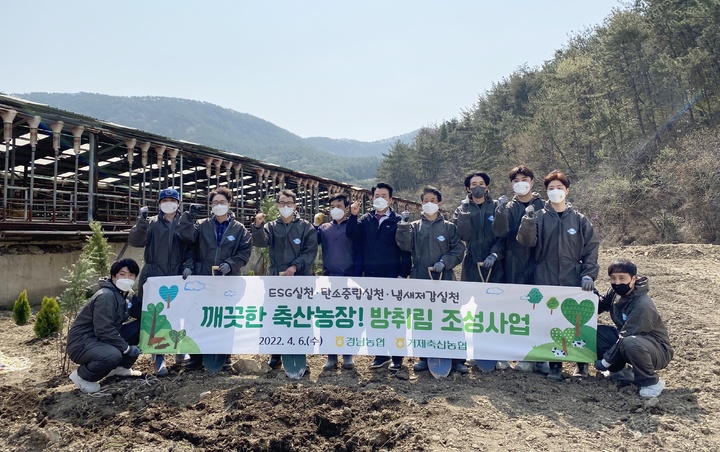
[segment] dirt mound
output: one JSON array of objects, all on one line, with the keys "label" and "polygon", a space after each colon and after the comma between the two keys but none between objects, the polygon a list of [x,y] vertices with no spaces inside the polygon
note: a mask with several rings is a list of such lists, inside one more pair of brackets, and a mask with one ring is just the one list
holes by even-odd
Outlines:
[{"label": "dirt mound", "polygon": [[[549,383],[542,375],[509,370],[484,374],[475,369],[468,375],[451,374],[447,380],[436,380],[426,373],[369,371],[370,357],[357,357],[357,369],[321,372],[324,356],[309,356],[311,373],[299,381],[288,380],[280,370],[256,376],[222,372],[215,376],[173,368],[168,378],[105,379],[102,393],[96,397],[80,394],[66,378],[57,374],[55,342],[33,340],[32,325],[17,327],[6,312],[0,314],[0,350],[7,356],[28,357],[33,365],[27,370],[0,371],[0,444],[3,450],[84,450],[119,449],[143,451],[201,449],[208,450],[292,451],[437,450],[533,450],[560,451],[578,449],[609,450],[720,450],[720,406],[717,402],[720,370],[716,287],[720,287],[720,247],[705,245],[658,245],[650,247],[605,248],[600,256],[603,268],[615,257],[630,257],[650,280],[651,293],[667,323],[676,354],[669,368],[660,373],[668,384],[660,399],[640,399],[634,386],[617,384],[592,373],[589,379],[567,379],[561,383]],[[143,355],[136,368],[151,373],[150,360]],[[598,286],[602,290],[608,286],[602,270]],[[265,360],[264,356],[242,356],[246,359]]]}]

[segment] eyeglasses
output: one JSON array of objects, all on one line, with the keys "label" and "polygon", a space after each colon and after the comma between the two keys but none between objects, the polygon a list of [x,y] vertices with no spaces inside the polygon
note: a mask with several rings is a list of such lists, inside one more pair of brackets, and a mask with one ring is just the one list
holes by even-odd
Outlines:
[{"label": "eyeglasses", "polygon": [[222,205],[228,205],[228,202],[226,201],[214,201],[210,204],[213,206]]},{"label": "eyeglasses", "polygon": [[276,205],[288,207],[292,207],[295,203],[294,201],[288,201],[282,202],[284,201],[280,201],[276,203],[278,204]]}]

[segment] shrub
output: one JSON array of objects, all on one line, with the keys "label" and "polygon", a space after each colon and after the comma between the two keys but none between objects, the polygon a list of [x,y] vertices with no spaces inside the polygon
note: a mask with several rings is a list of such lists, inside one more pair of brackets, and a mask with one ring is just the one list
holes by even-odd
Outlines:
[{"label": "shrub", "polygon": [[34,327],[34,332],[38,338],[44,338],[61,331],[63,321],[59,305],[56,298],[48,297],[44,297],[42,301],[41,308],[36,317]]},{"label": "shrub", "polygon": [[17,325],[25,325],[29,319],[31,314],[31,310],[29,302],[27,296],[27,290],[23,290],[19,295],[13,306],[12,313],[12,318]]}]

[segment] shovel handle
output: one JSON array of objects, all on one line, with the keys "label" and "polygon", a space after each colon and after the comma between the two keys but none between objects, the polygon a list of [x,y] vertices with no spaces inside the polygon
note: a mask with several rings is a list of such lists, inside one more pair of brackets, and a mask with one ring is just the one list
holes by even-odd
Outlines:
[{"label": "shovel handle", "polygon": [[484,263],[478,262],[477,263],[477,267],[480,278],[483,283],[485,283],[489,282],[490,276],[492,272],[492,267],[488,270],[488,274],[487,278],[484,277],[482,272],[483,264]]},{"label": "shovel handle", "polygon": [[216,271],[219,272],[219,266],[212,266],[211,268],[212,276],[217,276],[216,273]]},{"label": "shovel handle", "polygon": [[434,280],[433,273],[433,271],[434,267],[428,267],[428,273],[431,280]]}]

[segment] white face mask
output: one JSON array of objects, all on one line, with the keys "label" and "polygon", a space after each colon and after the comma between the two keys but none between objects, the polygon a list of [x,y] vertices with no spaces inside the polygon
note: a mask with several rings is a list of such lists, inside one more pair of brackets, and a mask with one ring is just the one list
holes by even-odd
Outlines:
[{"label": "white face mask", "polygon": [[228,211],[228,205],[219,204],[212,207],[212,213],[216,216],[221,216],[225,215]]},{"label": "white face mask", "polygon": [[531,188],[531,186],[529,182],[523,181],[522,181],[515,183],[513,186],[514,193],[518,195],[519,196],[523,196],[529,193]]},{"label": "white face mask", "polygon": [[375,198],[373,202],[373,206],[376,210],[381,211],[387,208],[388,206],[388,202],[386,199],[382,198]]},{"label": "white face mask", "polygon": [[279,212],[280,214],[283,218],[287,218],[293,215],[294,211],[294,209],[293,208],[284,206],[284,207],[279,208]]},{"label": "white face mask", "polygon": [[553,203],[559,203],[563,201],[564,201],[566,194],[564,190],[560,189],[554,189],[547,192],[549,200]]},{"label": "white face mask", "polygon": [[176,212],[178,210],[179,204],[170,201],[168,202],[164,202],[160,204],[160,209],[163,213],[167,214],[171,214]]},{"label": "white face mask", "polygon": [[425,214],[430,215],[432,215],[436,213],[439,209],[439,205],[431,202],[427,202],[422,205],[422,210]]},{"label": "white face mask", "polygon": [[337,221],[343,218],[346,212],[342,209],[336,207],[332,209],[331,208],[330,215],[332,219]]},{"label": "white face mask", "polygon": [[131,291],[135,283],[135,280],[127,278],[120,278],[115,281],[115,285],[120,291],[125,292]]}]

